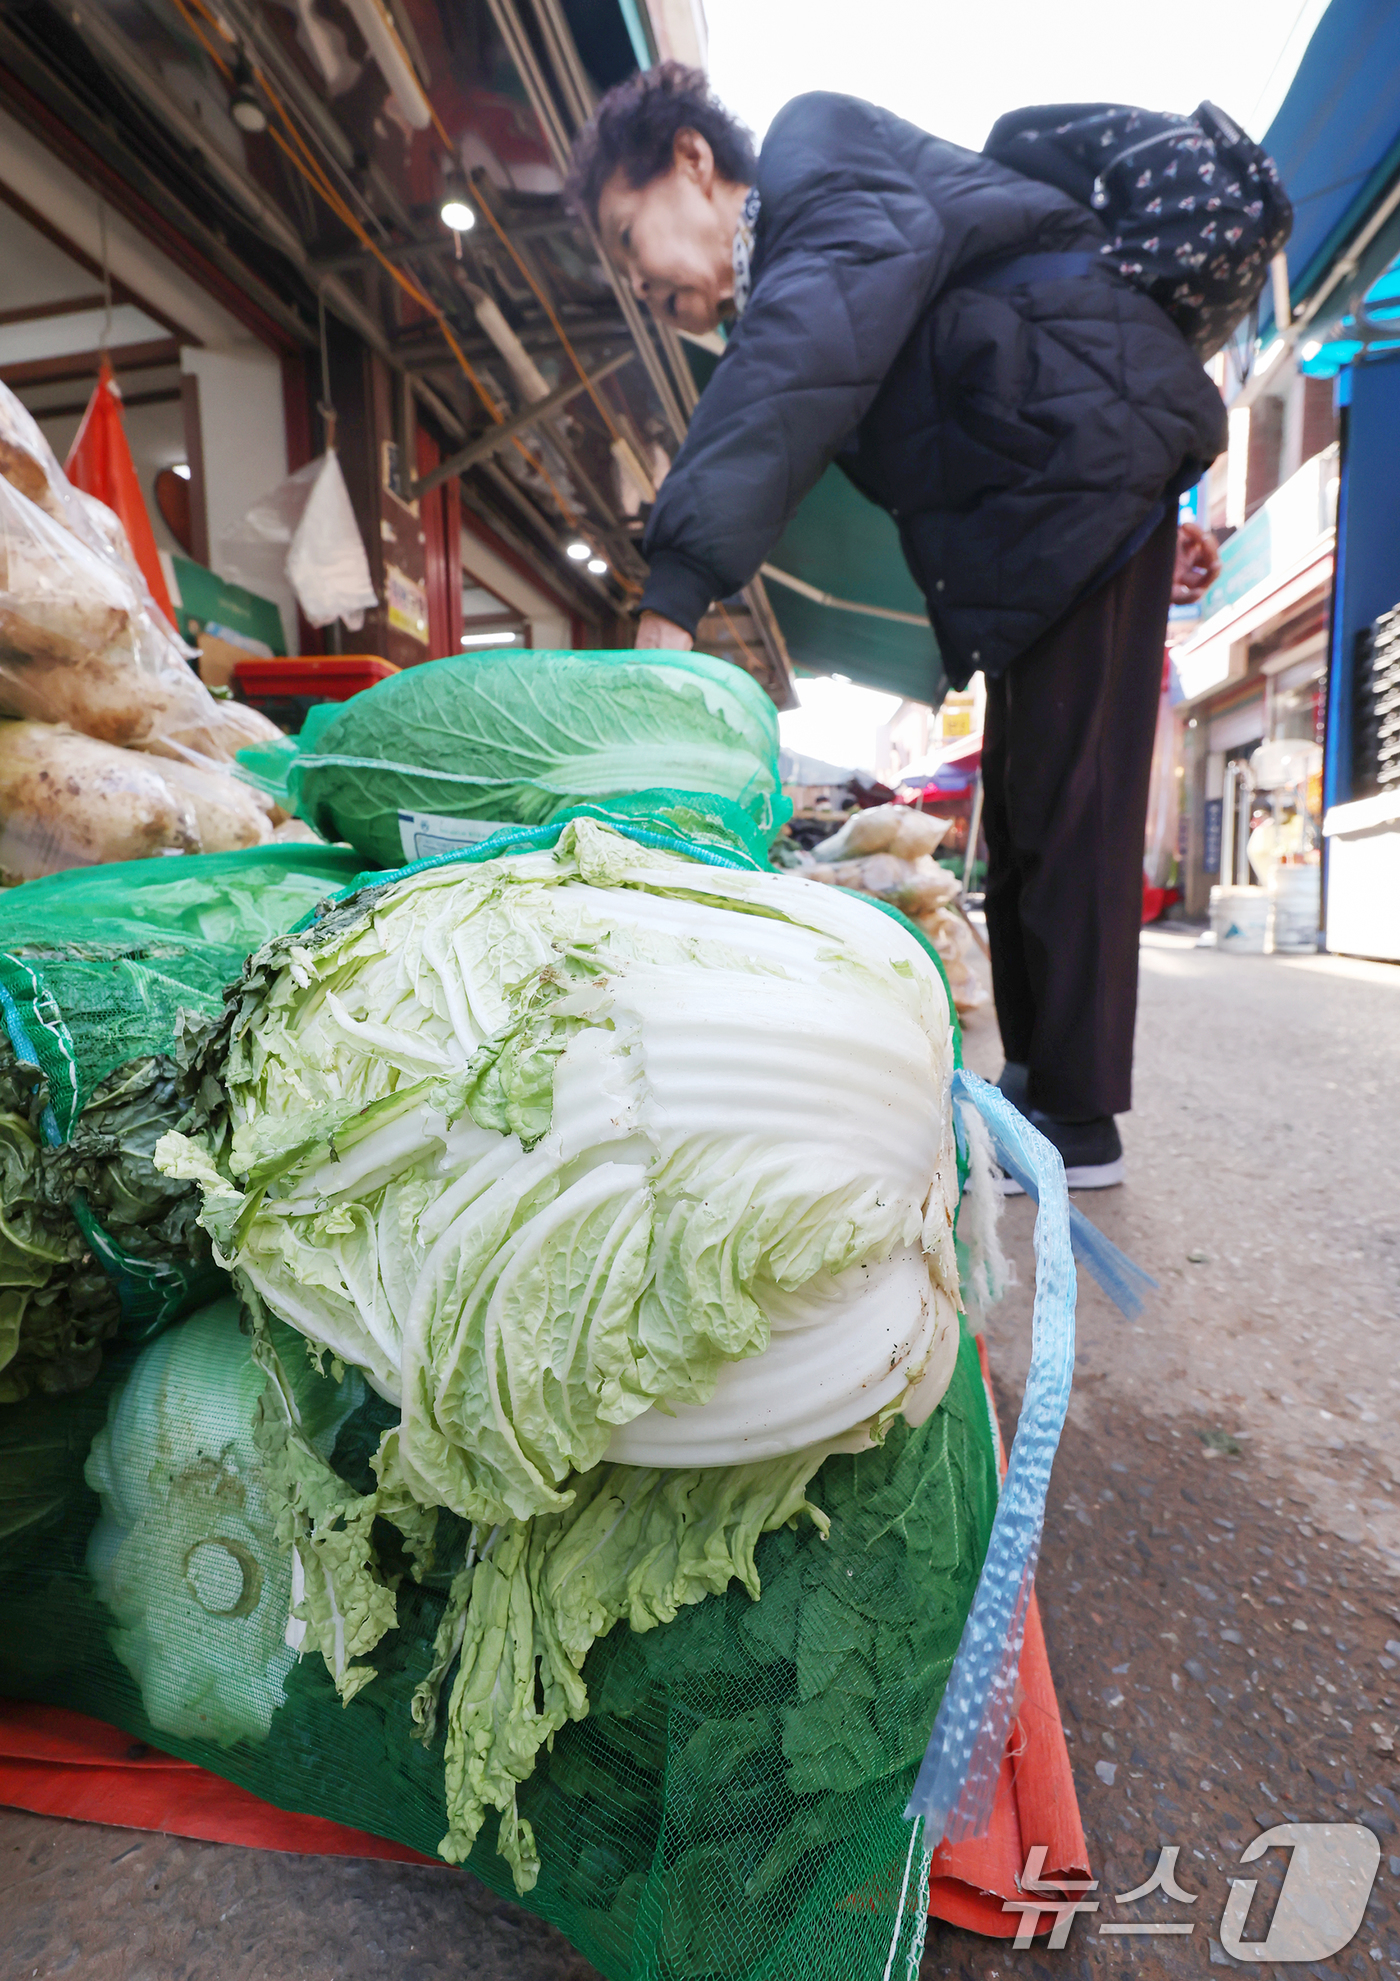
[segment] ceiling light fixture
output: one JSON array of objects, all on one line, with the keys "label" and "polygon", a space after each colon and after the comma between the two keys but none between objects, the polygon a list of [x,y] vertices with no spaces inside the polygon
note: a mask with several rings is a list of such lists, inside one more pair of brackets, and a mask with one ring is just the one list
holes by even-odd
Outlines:
[{"label": "ceiling light fixture", "polygon": [[584,562],[591,559],[594,553],[591,546],[581,540],[573,540],[566,547],[566,554],[569,559],[576,562]]},{"label": "ceiling light fixture", "polygon": [[519,635],[514,631],[497,631],[481,633],[463,633],[460,638],[460,646],[467,647],[502,645],[515,642]]},{"label": "ceiling light fixture", "polygon": [[468,189],[462,172],[450,166],[444,173],[440,217],[443,225],[457,235],[471,231],[476,225],[477,216],[467,197]]},{"label": "ceiling light fixture", "polygon": [[247,134],[256,135],[266,132],[268,125],[268,115],[254,87],[252,74],[246,61],[240,60],[236,66],[233,78],[234,85],[229,102],[230,115],[238,128]]},{"label": "ceiling light fixture", "polygon": [[600,576],[606,573],[609,568],[607,561],[601,557],[593,557],[588,560],[586,568],[592,574]]}]

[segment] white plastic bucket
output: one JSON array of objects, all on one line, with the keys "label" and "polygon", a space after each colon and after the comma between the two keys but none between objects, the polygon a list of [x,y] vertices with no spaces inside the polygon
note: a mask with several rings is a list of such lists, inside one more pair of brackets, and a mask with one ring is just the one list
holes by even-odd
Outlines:
[{"label": "white plastic bucket", "polygon": [[1268,890],[1268,930],[1267,947],[1270,953],[1316,953],[1321,910],[1321,869],[1319,864],[1281,865],[1275,868]]},{"label": "white plastic bucket", "polygon": [[1212,887],[1210,897],[1210,921],[1218,949],[1243,954],[1264,954],[1268,929],[1269,897],[1264,888],[1252,886],[1217,886]]}]

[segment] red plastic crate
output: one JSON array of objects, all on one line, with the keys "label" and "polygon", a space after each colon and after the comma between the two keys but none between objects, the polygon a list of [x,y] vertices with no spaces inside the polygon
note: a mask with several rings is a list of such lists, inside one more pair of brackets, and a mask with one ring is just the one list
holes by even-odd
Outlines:
[{"label": "red plastic crate", "polygon": [[242,698],[256,705],[295,698],[311,698],[318,701],[344,701],[400,671],[395,665],[375,655],[334,655],[260,658],[249,657],[236,663],[233,675]]}]

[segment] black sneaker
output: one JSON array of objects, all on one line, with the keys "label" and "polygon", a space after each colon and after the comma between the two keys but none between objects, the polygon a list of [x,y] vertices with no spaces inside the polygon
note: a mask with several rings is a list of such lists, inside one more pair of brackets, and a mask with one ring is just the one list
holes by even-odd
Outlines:
[{"label": "black sneaker", "polygon": [[[1057,1148],[1065,1164],[1067,1183],[1070,1190],[1099,1189],[1121,1185],[1124,1180],[1124,1165],[1121,1141],[1113,1117],[1102,1117],[1087,1121],[1065,1121],[1056,1119],[1035,1108],[1027,1110],[1031,1124]],[[1021,1194],[1020,1186],[1008,1177],[1002,1180],[1002,1195]]]}]

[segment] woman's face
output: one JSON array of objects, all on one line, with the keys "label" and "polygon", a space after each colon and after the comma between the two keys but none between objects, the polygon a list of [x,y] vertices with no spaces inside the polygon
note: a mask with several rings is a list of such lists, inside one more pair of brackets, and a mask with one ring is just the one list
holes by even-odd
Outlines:
[{"label": "woman's face", "polygon": [[711,147],[699,134],[685,129],[677,135],[671,170],[641,188],[632,187],[621,168],[606,182],[599,200],[599,228],[605,251],[636,293],[663,322],[697,335],[713,329],[733,310],[732,246],[746,187],[732,185],[717,174]]}]

